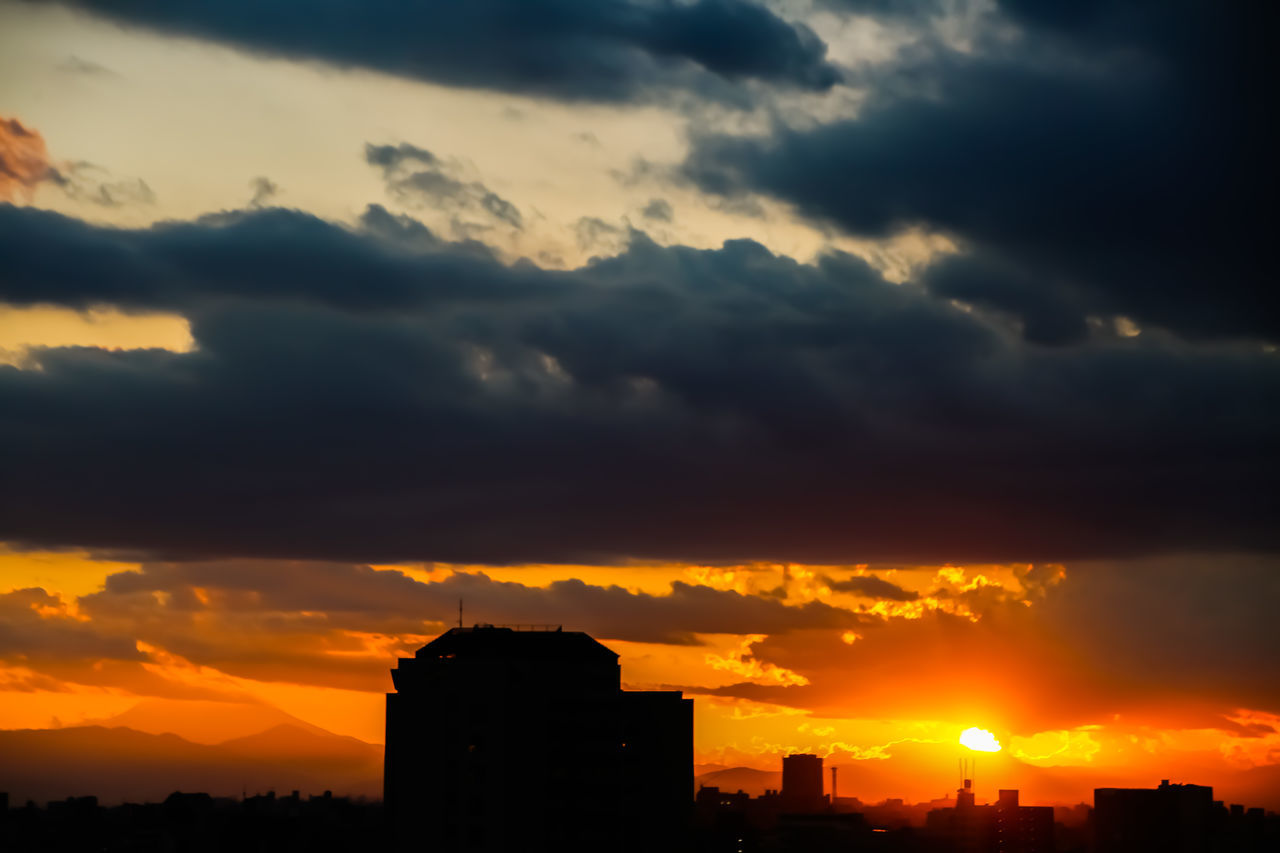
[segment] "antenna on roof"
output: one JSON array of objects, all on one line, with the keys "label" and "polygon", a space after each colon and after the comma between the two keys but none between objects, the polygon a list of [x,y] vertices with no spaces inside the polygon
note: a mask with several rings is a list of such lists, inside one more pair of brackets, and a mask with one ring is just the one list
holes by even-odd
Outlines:
[{"label": "antenna on roof", "polygon": [[458,610],[458,627],[460,630],[463,626],[463,600],[460,596]]}]

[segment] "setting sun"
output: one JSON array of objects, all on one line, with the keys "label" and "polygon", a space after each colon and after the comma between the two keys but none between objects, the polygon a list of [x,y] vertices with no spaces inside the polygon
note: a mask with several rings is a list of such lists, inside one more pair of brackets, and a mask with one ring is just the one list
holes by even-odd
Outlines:
[{"label": "setting sun", "polygon": [[959,737],[959,743],[971,750],[985,752],[1000,752],[1001,744],[990,731],[974,727],[962,731]]}]

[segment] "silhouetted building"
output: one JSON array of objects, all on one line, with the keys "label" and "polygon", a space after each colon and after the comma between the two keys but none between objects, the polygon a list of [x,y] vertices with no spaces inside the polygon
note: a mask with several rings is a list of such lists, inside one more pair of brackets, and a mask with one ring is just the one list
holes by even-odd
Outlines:
[{"label": "silhouetted building", "polygon": [[963,780],[962,788],[957,790],[956,808],[974,807],[976,803],[975,796],[972,787],[972,780],[967,778]]},{"label": "silhouetted building", "polygon": [[1228,808],[1220,802],[1214,802],[1215,813],[1214,850],[1235,853],[1273,853],[1280,848],[1280,815],[1266,815],[1262,808],[1247,808],[1240,804],[1231,804]]},{"label": "silhouetted building", "polygon": [[999,790],[997,803],[990,805],[976,805],[971,779],[965,779],[962,788],[957,790],[956,806],[952,809],[935,809],[927,814],[926,825],[932,837],[958,853],[1051,853],[1054,849],[1054,817],[1052,807],[1032,807],[1019,805],[1019,792],[1014,789]]},{"label": "silhouetted building", "polygon": [[861,813],[808,813],[804,814],[786,814],[779,816],[776,827],[765,839],[765,849],[779,853],[841,853],[864,848],[871,829]]},{"label": "silhouetted building", "polygon": [[1215,810],[1211,787],[1185,784],[1172,784],[1163,779],[1159,788],[1153,789],[1098,788],[1094,793],[1095,850],[1099,853],[1130,853],[1134,851],[1158,850],[1170,853],[1198,853],[1210,850]]},{"label": "silhouetted building", "polygon": [[783,757],[781,798],[784,810],[798,813],[818,811],[825,806],[823,791],[823,758],[810,754],[793,754]]},{"label": "silhouetted building", "polygon": [[396,692],[388,694],[384,796],[392,833],[400,849],[440,851],[566,851],[640,849],[681,833],[692,803],[692,702],[677,692],[633,692],[620,690],[619,656],[583,632],[478,626],[452,629],[398,663],[392,674]]},{"label": "silhouetted building", "polygon": [[104,808],[91,797],[50,802],[43,810],[32,803],[10,814],[7,827],[0,827],[0,851],[54,853],[83,853],[87,851],[113,851],[209,853],[228,851],[307,851],[311,853],[348,853],[382,849],[382,803],[357,802],[343,797],[311,797],[304,800],[290,796],[269,796],[238,798],[214,797],[206,793],[174,792],[161,803],[140,804],[130,803]]},{"label": "silhouetted building", "polygon": [[1021,806],[1017,789],[1003,789],[998,792],[998,800],[994,807],[995,819],[995,850],[1001,853],[1050,853],[1054,848],[1054,809],[1050,806]]},{"label": "silhouetted building", "polygon": [[742,853],[756,848],[757,829],[751,822],[752,797],[740,790],[735,793],[721,791],[717,786],[701,786],[695,798],[694,843],[693,848],[700,853]]},{"label": "silhouetted building", "polygon": [[722,791],[717,786],[703,786],[698,790],[695,800],[697,806],[710,812],[745,813],[747,807],[751,800],[750,796],[741,790],[734,793]]}]

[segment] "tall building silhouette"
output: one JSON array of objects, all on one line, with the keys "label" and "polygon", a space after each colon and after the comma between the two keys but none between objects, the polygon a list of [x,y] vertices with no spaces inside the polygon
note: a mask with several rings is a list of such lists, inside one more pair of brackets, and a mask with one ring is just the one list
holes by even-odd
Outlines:
[{"label": "tall building silhouette", "polygon": [[692,802],[692,702],[677,692],[623,692],[617,654],[582,632],[478,626],[452,629],[400,661],[392,673],[395,692],[388,694],[384,794],[390,828],[398,849],[433,851],[569,851],[642,849],[681,831]]},{"label": "tall building silhouette", "polygon": [[994,807],[994,821],[995,849],[1001,853],[1052,853],[1054,846],[1054,812],[1051,806],[1023,806],[1019,804],[1019,791],[1015,789],[1000,789],[998,793],[998,799]]},{"label": "tall building silhouette", "polygon": [[1051,853],[1054,849],[1054,816],[1052,807],[1022,806],[1019,802],[1019,791],[1015,789],[1000,789],[996,803],[991,805],[977,805],[971,779],[963,779],[963,785],[957,792],[955,808],[931,810],[926,817],[926,827],[931,836],[941,841],[946,848],[957,853]]},{"label": "tall building silhouette", "polygon": [[1164,853],[1202,853],[1210,850],[1215,806],[1212,787],[1187,784],[1170,784],[1168,780],[1162,780],[1161,785],[1154,789],[1098,788],[1094,793],[1095,850],[1099,853],[1119,853],[1137,850],[1158,850]]},{"label": "tall building silhouette", "polygon": [[823,758],[812,754],[793,754],[784,756],[782,764],[782,784],[781,795],[783,808],[789,811],[800,812],[814,811],[824,806],[823,787]]}]

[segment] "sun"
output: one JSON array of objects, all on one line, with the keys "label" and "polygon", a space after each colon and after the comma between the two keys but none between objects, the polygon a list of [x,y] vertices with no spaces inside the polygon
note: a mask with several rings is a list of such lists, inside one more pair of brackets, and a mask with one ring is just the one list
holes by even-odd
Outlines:
[{"label": "sun", "polygon": [[1001,750],[1001,744],[990,731],[974,727],[963,730],[959,737],[959,743],[971,750],[983,752],[997,752]]}]

